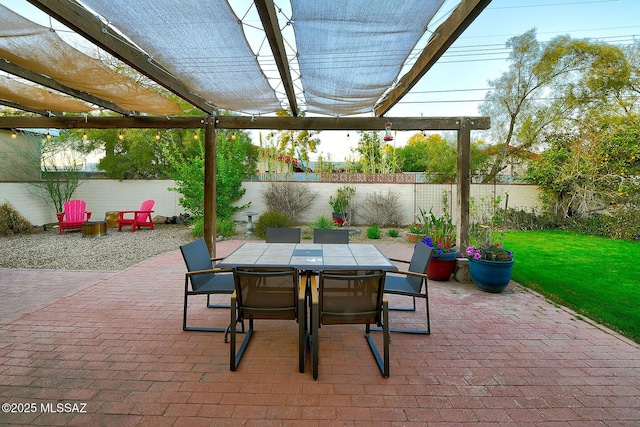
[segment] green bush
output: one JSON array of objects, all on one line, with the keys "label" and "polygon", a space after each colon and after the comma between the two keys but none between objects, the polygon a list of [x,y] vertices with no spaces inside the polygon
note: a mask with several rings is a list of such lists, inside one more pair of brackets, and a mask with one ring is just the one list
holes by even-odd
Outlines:
[{"label": "green bush", "polygon": [[216,234],[224,237],[228,237],[233,236],[236,234],[235,226],[235,222],[231,219],[222,219],[217,221],[216,226],[217,226],[217,230]]},{"label": "green bush", "polygon": [[390,237],[394,238],[398,237],[399,233],[398,230],[393,229],[389,229],[387,233]]},{"label": "green bush", "polygon": [[381,237],[381,233],[379,227],[376,225],[371,225],[367,230],[367,237],[370,239],[380,239]]},{"label": "green bush", "polygon": [[[217,229],[215,235],[218,236],[229,237],[235,235],[235,222],[230,219],[218,219],[216,223],[216,227]],[[195,237],[202,237],[204,234],[204,219],[201,215],[193,219],[191,223],[192,229],[192,235]]]},{"label": "green bush", "polygon": [[254,233],[258,238],[265,239],[266,237],[266,229],[271,227],[276,228],[285,228],[293,226],[292,222],[287,215],[278,211],[272,210],[268,210],[260,215],[257,221],[254,222]]},{"label": "green bush", "polygon": [[191,232],[194,237],[202,237],[204,234],[204,218],[201,216],[197,216],[192,219],[191,226]]},{"label": "green bush", "polygon": [[8,202],[0,205],[0,235],[6,235],[26,233],[25,234],[34,232],[34,227]]},{"label": "green bush", "polygon": [[331,219],[325,216],[318,216],[314,221],[309,224],[309,226],[312,230],[315,229],[332,229],[336,228],[336,223]]}]

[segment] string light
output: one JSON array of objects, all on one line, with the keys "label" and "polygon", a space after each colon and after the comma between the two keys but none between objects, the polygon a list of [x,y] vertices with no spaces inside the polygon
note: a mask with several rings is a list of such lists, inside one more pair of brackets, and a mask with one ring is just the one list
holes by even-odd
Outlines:
[{"label": "string light", "polygon": [[124,135],[121,130],[118,135],[118,139],[121,140],[125,139],[124,138]]},{"label": "string light", "polygon": [[161,138],[160,132],[158,131],[155,136],[156,141],[157,140],[160,140]]},{"label": "string light", "polygon": [[17,137],[17,135],[15,131],[16,130],[12,130],[12,135],[10,136],[14,139],[18,138]]},{"label": "string light", "polygon": [[231,139],[234,140],[236,139],[236,134],[234,131],[231,136]]},{"label": "string light", "polygon": [[198,140],[199,138],[199,137],[198,133],[194,133],[194,137],[193,135],[194,140]]},{"label": "string light", "polygon": [[52,138],[52,137],[49,131],[47,131],[46,135],[46,139],[49,140]]},{"label": "string light", "polygon": [[88,139],[88,135],[86,131],[84,131],[82,137],[84,140]]}]

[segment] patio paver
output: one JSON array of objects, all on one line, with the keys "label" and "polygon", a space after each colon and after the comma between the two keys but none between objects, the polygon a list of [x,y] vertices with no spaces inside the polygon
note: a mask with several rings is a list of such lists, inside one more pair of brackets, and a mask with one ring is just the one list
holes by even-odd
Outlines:
[{"label": "patio paver", "polygon": [[[256,322],[256,333],[236,372],[229,372],[229,348],[220,333],[186,332],[181,330],[184,266],[179,250],[157,256],[120,272],[70,272],[0,269],[0,287],[3,297],[0,321],[0,403],[11,403],[23,413],[0,413],[0,425],[191,425],[300,425],[301,419],[306,426],[361,425],[515,425],[634,426],[640,424],[640,346],[601,326],[592,323],[512,283],[503,294],[489,294],[456,282],[430,282],[432,335],[393,334],[391,346],[391,377],[382,378],[358,326],[325,327],[321,329],[319,381],[312,380],[309,359],[304,375],[297,371],[297,330],[293,322]],[[192,321],[225,326],[229,320],[229,311],[205,308],[205,299],[194,298],[188,312]],[[393,325],[411,327],[411,323],[424,322],[424,307],[416,313],[391,312]],[[408,257],[408,246],[379,245],[391,257]],[[218,242],[218,255],[225,255],[242,242]],[[19,287],[22,298],[4,299]],[[34,412],[24,413],[25,407],[17,404],[35,404]],[[391,298],[392,305],[406,300]],[[62,411],[52,412],[60,402]],[[66,411],[83,409],[84,413]]]}]

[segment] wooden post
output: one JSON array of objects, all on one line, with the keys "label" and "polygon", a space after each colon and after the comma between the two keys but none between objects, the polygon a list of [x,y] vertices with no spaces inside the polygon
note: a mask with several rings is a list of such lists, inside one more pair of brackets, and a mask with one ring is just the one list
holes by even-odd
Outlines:
[{"label": "wooden post", "polygon": [[470,241],[469,231],[470,227],[470,185],[471,179],[470,174],[471,170],[470,165],[470,135],[473,122],[469,117],[460,118],[460,125],[457,138],[457,221],[457,234],[456,245],[460,253],[463,254]]},{"label": "wooden post", "polygon": [[205,150],[204,173],[204,238],[212,258],[216,256],[216,246],[215,248],[216,237],[215,233],[216,229],[216,151],[215,116],[207,116],[205,123],[204,131],[205,136],[204,140]]}]

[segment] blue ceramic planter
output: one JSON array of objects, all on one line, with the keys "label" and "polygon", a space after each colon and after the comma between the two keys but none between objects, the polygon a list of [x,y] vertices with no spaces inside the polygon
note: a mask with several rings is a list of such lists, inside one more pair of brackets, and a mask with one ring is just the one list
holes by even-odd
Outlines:
[{"label": "blue ceramic planter", "polygon": [[486,292],[499,293],[503,291],[510,281],[512,269],[515,259],[507,262],[469,259],[469,271],[474,283],[480,289]]}]

